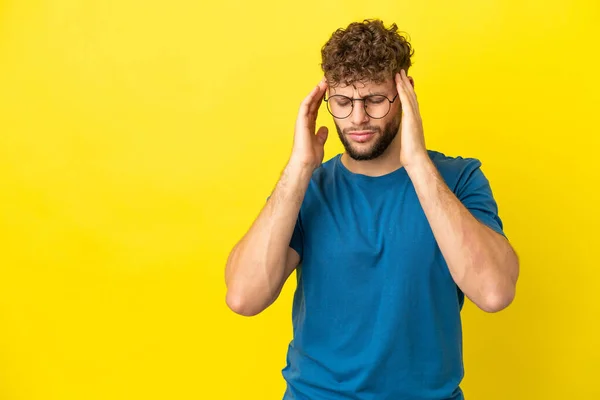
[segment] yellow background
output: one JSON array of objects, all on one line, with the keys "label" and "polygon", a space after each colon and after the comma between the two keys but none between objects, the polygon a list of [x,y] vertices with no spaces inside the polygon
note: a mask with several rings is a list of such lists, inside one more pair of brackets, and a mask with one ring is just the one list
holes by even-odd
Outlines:
[{"label": "yellow background", "polygon": [[[526,0],[380,1],[305,0],[300,2],[91,0],[1,1],[0,9],[0,400],[132,399],[279,399],[285,387],[280,373],[291,334],[290,307],[294,284],[290,281],[277,303],[256,318],[239,317],[226,309],[223,270],[228,252],[262,207],[288,157],[298,104],[320,79],[320,48],[332,32],[352,21],[377,16],[408,33],[416,50],[412,71],[422,111],[428,146],[448,154],[479,157],[492,184],[507,231],[521,258],[522,270],[516,302],[500,314],[484,314],[468,302],[464,311],[466,376],[463,387],[468,399],[599,399],[600,349],[599,187],[600,85],[598,61],[600,7],[597,0],[561,1]],[[325,108],[318,121],[331,127],[326,159],[342,150]]]}]

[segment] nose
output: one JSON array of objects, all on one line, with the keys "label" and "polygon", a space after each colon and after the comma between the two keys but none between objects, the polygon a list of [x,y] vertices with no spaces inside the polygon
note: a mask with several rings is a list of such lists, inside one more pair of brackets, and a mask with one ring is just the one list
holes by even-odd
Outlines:
[{"label": "nose", "polygon": [[350,117],[352,122],[355,126],[359,126],[363,124],[369,120],[369,116],[366,114],[364,105],[362,101],[355,101],[353,109]]}]

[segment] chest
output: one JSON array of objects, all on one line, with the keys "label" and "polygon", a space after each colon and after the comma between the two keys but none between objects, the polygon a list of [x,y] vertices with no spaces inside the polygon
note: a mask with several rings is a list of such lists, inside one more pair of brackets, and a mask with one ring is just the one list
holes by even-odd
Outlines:
[{"label": "chest", "polygon": [[308,213],[303,215],[305,264],[308,269],[312,265],[319,265],[331,272],[350,274],[358,279],[396,279],[400,276],[412,279],[418,277],[426,279],[435,261],[439,261],[439,249],[428,221],[412,185],[407,185],[373,193],[358,190],[340,193],[333,191],[321,194]]}]

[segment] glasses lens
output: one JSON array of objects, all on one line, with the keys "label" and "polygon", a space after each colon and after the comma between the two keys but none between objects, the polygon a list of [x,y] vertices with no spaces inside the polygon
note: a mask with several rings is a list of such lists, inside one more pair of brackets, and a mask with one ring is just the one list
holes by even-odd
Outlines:
[{"label": "glasses lens", "polygon": [[335,95],[330,97],[327,103],[329,111],[334,117],[342,119],[348,117],[352,112],[353,105],[352,104],[352,100],[345,96]]},{"label": "glasses lens", "polygon": [[382,118],[386,116],[389,111],[391,106],[389,100],[385,96],[379,95],[373,95],[365,98],[365,106],[366,112],[370,117],[375,118]]},{"label": "glasses lens", "polygon": [[[377,119],[385,117],[389,112],[391,105],[387,97],[380,95],[372,95],[364,98],[363,101],[365,110],[368,116]],[[341,95],[335,95],[328,98],[327,106],[330,113],[335,117],[341,119],[348,117],[352,112],[353,108],[352,99]]]}]

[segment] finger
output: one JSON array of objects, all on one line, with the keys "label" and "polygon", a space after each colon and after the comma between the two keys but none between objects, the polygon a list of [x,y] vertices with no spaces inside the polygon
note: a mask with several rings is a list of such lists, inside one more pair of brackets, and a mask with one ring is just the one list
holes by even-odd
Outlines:
[{"label": "finger", "polygon": [[404,70],[402,70],[396,75],[397,83],[397,88],[401,99],[403,111],[406,112],[418,113],[418,105],[414,91],[411,90],[412,86],[406,75]]},{"label": "finger", "polygon": [[397,90],[399,94],[400,99],[403,113],[405,114],[413,111],[413,106],[405,87],[405,85],[402,79],[401,73],[397,73],[395,77],[396,84]]},{"label": "finger", "polygon": [[316,114],[317,113],[319,108],[323,101],[327,86],[327,82],[325,77],[319,83],[317,86],[319,90],[315,96],[312,100],[310,104],[309,109],[312,114]]},{"label": "finger", "polygon": [[320,145],[324,145],[327,139],[328,135],[328,128],[324,126],[321,126],[317,132],[316,134],[317,138],[317,142],[318,141]]},{"label": "finger", "polygon": [[406,75],[406,71],[405,70],[401,70],[401,76],[403,81],[405,85],[406,90],[409,95],[409,97],[413,100],[412,103],[415,109],[418,109],[418,105],[416,93],[413,86],[411,79]]},{"label": "finger", "polygon": [[311,102],[313,98],[320,89],[318,85],[317,84],[312,90],[305,98],[302,102],[300,108],[301,114],[306,115],[308,115],[310,107]]},{"label": "finger", "polygon": [[[301,115],[308,117],[310,114],[314,114],[319,105],[323,98],[326,85],[325,84],[325,78],[323,78],[319,84],[313,88],[313,89],[306,97],[301,104],[300,111]],[[317,107],[314,106],[315,100],[317,103]]]}]

